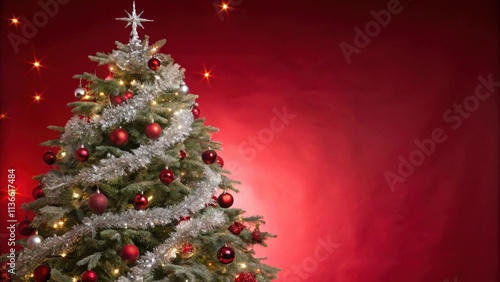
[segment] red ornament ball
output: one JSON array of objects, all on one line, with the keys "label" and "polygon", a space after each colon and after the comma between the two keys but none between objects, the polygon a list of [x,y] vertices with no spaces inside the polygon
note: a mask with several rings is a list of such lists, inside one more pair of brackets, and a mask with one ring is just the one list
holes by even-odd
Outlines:
[{"label": "red ornament ball", "polygon": [[224,264],[229,264],[233,261],[235,257],[235,253],[233,249],[232,248],[227,246],[223,246],[218,250],[217,257],[219,261],[220,262]]},{"label": "red ornament ball", "polygon": [[41,265],[37,267],[36,267],[33,273],[33,277],[35,281],[36,282],[45,282],[49,280],[51,275],[51,268],[47,265]]},{"label": "red ornament ball", "polygon": [[125,147],[128,142],[128,135],[127,131],[122,128],[116,128],[109,134],[109,138],[111,142],[112,145],[118,147]]},{"label": "red ornament ball", "polygon": [[206,207],[210,206],[212,207],[216,207],[217,205],[218,198],[214,195],[211,197],[213,201],[214,202],[206,204]]},{"label": "red ornament ball", "polygon": [[85,148],[81,147],[83,148],[78,148],[75,152],[75,157],[78,161],[83,162],[83,161],[87,161],[89,157],[89,151]]},{"label": "red ornament ball", "polygon": [[103,194],[99,192],[96,192],[89,197],[88,204],[89,209],[93,212],[97,214],[102,214],[107,209],[108,205],[108,201],[107,197]]},{"label": "red ornament ball", "polygon": [[235,222],[229,226],[228,229],[231,233],[237,236],[245,229],[245,225],[239,222]]},{"label": "red ornament ball", "polygon": [[199,118],[199,117],[201,113],[200,109],[199,108],[195,106],[195,107],[192,108],[192,113],[195,119]]},{"label": "red ornament ball", "polygon": [[33,189],[32,192],[32,196],[35,200],[40,198],[44,196],[44,191],[43,193],[42,187],[43,186],[39,185]]},{"label": "red ornament ball", "polygon": [[132,96],[134,96],[132,91],[128,90],[124,92],[121,97],[123,101],[126,101],[132,98],[134,97]]},{"label": "red ornament ball", "polygon": [[20,234],[24,236],[28,236],[32,235],[35,231],[35,229],[30,226],[31,223],[32,222],[27,219],[21,221],[18,226],[18,229],[17,229]]},{"label": "red ornament ball", "polygon": [[96,273],[95,272],[91,270],[86,270],[88,271],[83,272],[81,276],[81,282],[96,282],[98,279],[98,277]]},{"label": "red ornament ball", "polygon": [[254,242],[256,242],[261,243],[263,240],[261,233],[259,229],[260,228],[256,228],[252,233],[252,238]]},{"label": "red ornament ball", "polygon": [[161,136],[162,132],[162,130],[161,126],[157,123],[148,123],[145,128],[145,132],[146,136],[150,139],[157,139]]},{"label": "red ornament ball", "polygon": [[217,157],[217,153],[215,151],[211,150],[207,150],[202,153],[202,160],[207,164],[212,164],[216,161]]},{"label": "red ornament ball", "polygon": [[189,258],[193,256],[195,252],[195,250],[194,246],[188,243],[183,246],[182,245],[181,256],[183,258]]},{"label": "red ornament ball", "polygon": [[124,102],[124,99],[122,97],[118,96],[112,96],[110,99],[111,103],[115,106],[116,106]]},{"label": "red ornament ball", "polygon": [[56,163],[57,158],[55,154],[51,151],[47,151],[43,156],[43,161],[48,165],[52,165]]},{"label": "red ornament ball", "polygon": [[216,160],[216,162],[222,169],[224,165],[224,163],[223,159],[219,156],[217,154]]},{"label": "red ornament ball", "polygon": [[135,195],[133,200],[133,204],[136,210],[142,210],[147,208],[148,206],[148,199],[144,194],[140,193]]},{"label": "red ornament ball", "polygon": [[122,260],[127,264],[131,264],[135,262],[139,257],[139,250],[136,246],[132,244],[128,244],[128,245],[123,246],[119,254]]},{"label": "red ornament ball", "polygon": [[186,158],[187,157],[187,153],[183,150],[181,150],[179,154],[179,159],[182,160]]},{"label": "red ornament ball", "polygon": [[236,275],[234,282],[257,282],[256,275],[251,272],[242,272]]},{"label": "red ornament ball", "polygon": [[224,192],[223,194],[219,195],[218,199],[218,203],[220,207],[224,208],[228,208],[232,206],[234,202],[234,198],[233,197],[230,193]]},{"label": "red ornament ball", "polygon": [[159,59],[155,58],[151,58],[148,62],[148,66],[150,69],[155,71],[159,69],[161,65],[161,63]]},{"label": "red ornament ball", "polygon": [[174,172],[168,169],[165,169],[160,172],[159,178],[162,183],[167,185],[173,182],[173,181],[175,177]]}]

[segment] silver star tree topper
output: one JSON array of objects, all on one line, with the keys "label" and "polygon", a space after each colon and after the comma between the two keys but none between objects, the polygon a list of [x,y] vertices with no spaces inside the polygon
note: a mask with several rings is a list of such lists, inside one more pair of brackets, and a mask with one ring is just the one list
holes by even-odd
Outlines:
[{"label": "silver star tree topper", "polygon": [[116,20],[125,21],[127,22],[126,28],[127,27],[131,25],[132,27],[132,32],[131,30],[129,45],[131,46],[135,46],[140,45],[141,39],[140,41],[137,30],[138,25],[144,29],[142,22],[153,22],[153,20],[145,19],[144,19],[140,17],[143,13],[144,12],[140,12],[139,14],[136,13],[135,2],[134,0],[133,5],[132,15],[129,12],[125,11],[127,13],[128,17],[120,18],[116,18]]}]

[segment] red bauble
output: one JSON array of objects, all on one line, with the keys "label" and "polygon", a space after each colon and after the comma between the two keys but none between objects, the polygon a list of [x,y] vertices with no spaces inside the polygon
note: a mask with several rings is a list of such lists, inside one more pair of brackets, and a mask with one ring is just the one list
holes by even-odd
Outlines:
[{"label": "red bauble", "polygon": [[30,226],[31,223],[32,222],[27,219],[24,220],[19,223],[19,224],[17,229],[20,234],[24,236],[28,236],[32,235],[35,231],[35,229]]},{"label": "red bauble", "polygon": [[184,221],[188,221],[192,218],[189,216],[182,216],[184,217],[179,217],[181,218],[177,221],[177,225]]},{"label": "red bauble", "polygon": [[123,246],[119,254],[122,260],[127,264],[131,264],[135,262],[139,257],[139,250],[136,246],[132,244],[128,244],[128,245]]},{"label": "red bauble", "polygon": [[219,164],[220,167],[223,168],[224,163],[223,159],[219,156],[217,155],[216,159],[216,163]]},{"label": "red bauble", "polygon": [[252,238],[254,242],[262,243],[261,242],[263,241],[261,233],[259,229],[260,228],[256,228],[252,233]]},{"label": "red bauble", "polygon": [[49,151],[43,155],[43,161],[48,165],[52,165],[56,163],[57,158],[55,154],[53,152]]},{"label": "red bauble", "polygon": [[210,206],[214,207],[218,206],[217,205],[218,198],[214,195],[212,197],[213,202],[208,204],[206,204],[206,207]]},{"label": "red bauble", "polygon": [[227,264],[232,263],[235,257],[235,253],[233,249],[231,247],[223,246],[218,250],[217,257],[220,263]]},{"label": "red bauble", "polygon": [[220,207],[224,208],[228,208],[232,206],[234,202],[234,199],[232,195],[226,192],[222,193],[224,194],[219,195],[218,199],[218,203]]},{"label": "red bauble", "polygon": [[159,178],[162,183],[167,185],[171,183],[174,179],[175,177],[174,172],[168,169],[165,169],[160,172]]},{"label": "red bauble", "polygon": [[182,160],[186,158],[187,157],[187,153],[183,150],[181,150],[179,154],[179,159]]},{"label": "red bauble", "polygon": [[35,200],[40,198],[44,196],[44,191],[43,193],[42,187],[43,186],[39,185],[33,189],[32,192],[32,196]]},{"label": "red bauble", "polygon": [[114,96],[110,97],[110,100],[112,104],[116,106],[120,104],[125,100],[121,99],[123,98],[119,96]]},{"label": "red bauble", "polygon": [[189,258],[193,256],[195,252],[195,250],[194,246],[188,243],[183,246],[182,245],[181,256],[183,258]]},{"label": "red bauble", "polygon": [[89,157],[89,152],[86,148],[80,147],[82,148],[78,148],[75,152],[75,157],[78,161],[83,162],[83,161],[87,161]]},{"label": "red bauble", "polygon": [[133,204],[135,208],[135,209],[140,210],[146,209],[148,206],[148,198],[143,194],[141,193],[134,195]]},{"label": "red bauble", "polygon": [[162,130],[161,126],[157,123],[150,123],[146,125],[145,129],[145,133],[148,138],[153,139],[157,139],[161,136],[162,132]]},{"label": "red bauble", "polygon": [[99,192],[96,192],[89,197],[88,204],[89,209],[93,212],[97,214],[102,214],[107,209],[108,205],[108,201],[107,197],[103,194]]},{"label": "red bauble", "polygon": [[228,229],[231,233],[237,236],[245,229],[245,227],[242,223],[238,222],[235,222],[229,226]]},{"label": "red bauble", "polygon": [[200,109],[199,108],[195,106],[195,107],[192,108],[192,113],[195,119],[199,118],[199,117],[201,113]]},{"label": "red bauble", "polygon": [[96,282],[98,280],[98,276],[97,275],[94,271],[90,270],[88,270],[84,272],[83,273],[81,276],[81,282]]},{"label": "red bauble", "polygon": [[129,90],[128,90],[124,92],[121,97],[123,101],[126,101],[132,98],[133,98],[133,92]]},{"label": "red bauble", "polygon": [[155,70],[154,71],[159,69],[161,65],[160,59],[159,61],[157,58],[151,58],[148,62],[148,66],[151,70]]},{"label": "red bauble", "polygon": [[256,275],[251,272],[240,272],[235,278],[234,282],[257,282]]},{"label": "red bauble", "polygon": [[121,128],[116,128],[118,129],[114,129],[109,135],[109,138],[111,142],[112,145],[118,147],[125,147],[128,142],[128,135],[127,131]]},{"label": "red bauble", "polygon": [[35,269],[33,273],[33,277],[35,281],[36,282],[45,282],[49,280],[51,275],[51,268],[47,265],[41,265],[36,268]]},{"label": "red bauble", "polygon": [[202,153],[202,160],[207,164],[211,164],[215,162],[217,158],[217,153],[215,151],[211,150],[207,150]]}]

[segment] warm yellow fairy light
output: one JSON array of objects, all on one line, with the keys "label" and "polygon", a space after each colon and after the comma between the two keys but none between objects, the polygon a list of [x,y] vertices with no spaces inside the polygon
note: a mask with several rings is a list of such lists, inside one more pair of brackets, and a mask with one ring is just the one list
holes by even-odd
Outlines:
[{"label": "warm yellow fairy light", "polygon": [[7,113],[0,113],[0,119],[6,119],[7,117]]},{"label": "warm yellow fairy light", "polygon": [[80,194],[79,194],[76,192],[74,192],[72,196],[72,197],[76,199],[80,198]]},{"label": "warm yellow fairy light", "polygon": [[42,100],[42,96],[39,94],[35,94],[35,96],[33,96],[33,97],[36,102],[40,102],[38,101]]},{"label": "warm yellow fairy light", "polygon": [[175,92],[175,96],[178,96],[180,94],[177,92]]},{"label": "warm yellow fairy light", "polygon": [[227,10],[229,8],[228,4],[224,3],[222,6],[223,11],[224,10]]},{"label": "warm yellow fairy light", "polygon": [[170,112],[173,110],[170,108],[166,109]]},{"label": "warm yellow fairy light", "polygon": [[63,252],[62,254],[61,252],[61,257],[64,257],[62,258],[66,257],[67,254]]},{"label": "warm yellow fairy light", "polygon": [[110,66],[109,69],[111,71],[115,70],[114,69],[114,67]]},{"label": "warm yellow fairy light", "polygon": [[62,155],[60,156],[64,158],[66,156],[66,152],[64,151],[62,151],[60,155]]},{"label": "warm yellow fairy light", "polygon": [[204,75],[205,78],[209,78],[210,77],[210,73],[209,72],[205,72]]},{"label": "warm yellow fairy light", "polygon": [[153,200],[153,196],[151,195],[152,196],[148,196],[148,201],[152,201]]},{"label": "warm yellow fairy light", "polygon": [[57,223],[56,222],[53,226],[54,229],[57,229],[58,227]]},{"label": "warm yellow fairy light", "polygon": [[156,52],[157,51],[157,47],[153,47],[152,50],[152,52]]},{"label": "warm yellow fairy light", "polygon": [[75,277],[71,280],[74,282],[78,282],[78,278],[76,277]]},{"label": "warm yellow fairy light", "polygon": [[133,79],[130,84],[133,85],[137,84],[136,83],[135,79],[134,81]]},{"label": "warm yellow fairy light", "polygon": [[119,82],[120,85],[124,85],[124,83],[121,79]]},{"label": "warm yellow fairy light", "polygon": [[119,269],[114,269],[113,273],[115,274],[119,274]]},{"label": "warm yellow fairy light", "polygon": [[15,25],[17,25],[19,23],[19,19],[14,17],[11,19],[11,23]]},{"label": "warm yellow fairy light", "polygon": [[59,221],[58,224],[59,226],[63,226],[64,225],[64,221]]},{"label": "warm yellow fairy light", "polygon": [[153,100],[151,103],[153,105],[157,105],[157,102]]},{"label": "warm yellow fairy light", "polygon": [[241,263],[240,266],[240,267],[244,269],[248,266],[244,263]]},{"label": "warm yellow fairy light", "polygon": [[180,125],[179,124],[178,129],[182,129],[182,126]]},{"label": "warm yellow fairy light", "polygon": [[101,96],[105,96],[105,93],[104,92],[100,92],[99,95]]},{"label": "warm yellow fairy light", "polygon": [[39,68],[41,65],[39,61],[35,61],[34,63],[33,61],[33,65],[35,68]]}]

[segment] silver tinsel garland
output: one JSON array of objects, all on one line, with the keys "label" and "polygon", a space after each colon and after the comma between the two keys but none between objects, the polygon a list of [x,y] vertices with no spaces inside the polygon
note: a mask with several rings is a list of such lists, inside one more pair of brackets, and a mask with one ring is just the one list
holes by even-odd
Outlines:
[{"label": "silver tinsel garland", "polygon": [[[207,166],[205,169],[206,180],[194,184],[195,189],[180,203],[174,206],[165,208],[155,208],[144,210],[129,210],[122,213],[106,213],[102,215],[93,215],[89,218],[85,218],[82,224],[74,226],[71,230],[60,236],[47,237],[42,244],[33,250],[24,250],[20,252],[16,265],[16,276],[21,277],[32,272],[34,268],[41,264],[44,258],[52,254],[54,255],[71,252],[80,243],[82,238],[89,235],[94,236],[98,230],[109,229],[129,228],[138,229],[146,229],[166,225],[181,217],[197,212],[204,208],[206,204],[212,201],[211,197],[215,192],[222,179],[220,174],[214,172]],[[216,226],[216,222],[208,225],[198,225],[198,221],[194,221],[193,225],[186,227],[181,226],[179,230],[184,230],[178,236],[170,238],[165,244],[173,244],[182,238],[194,233],[196,228],[209,228],[209,226]],[[155,252],[153,258],[163,252],[164,248],[160,247]],[[213,220],[220,221],[220,216]]]},{"label": "silver tinsel garland", "polygon": [[[176,231],[162,244],[156,247],[152,252],[148,252],[139,259],[136,266],[132,267],[126,278],[123,276],[116,281],[123,282],[138,282],[149,281],[153,279],[144,280],[145,277],[152,278],[152,271],[157,265],[169,263],[170,258],[168,254],[169,251],[181,242],[187,238],[196,236],[214,229],[222,225],[228,220],[222,211],[214,209],[211,209],[199,218],[195,218],[181,223],[177,226]],[[166,278],[161,281],[168,281],[168,279]]]},{"label": "silver tinsel garland", "polygon": [[132,173],[150,164],[153,158],[161,158],[167,165],[176,160],[166,155],[164,151],[178,142],[182,142],[189,135],[194,118],[190,110],[183,109],[176,112],[168,129],[164,131],[160,138],[129,152],[124,152],[122,156],[118,157],[111,156],[110,158],[100,160],[99,164],[95,165],[90,168],[84,168],[76,176],[65,176],[61,177],[52,172],[48,173],[42,180],[45,186],[43,191],[51,191],[48,196],[53,193],[52,197],[58,196],[53,190],[63,187],[70,184],[79,183],[85,186],[90,186],[94,183],[102,181],[108,181],[112,179]]}]

